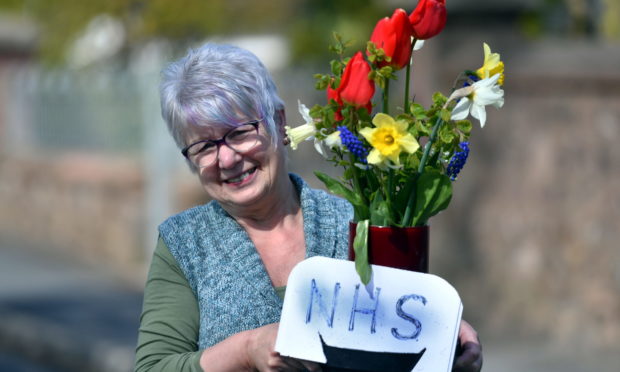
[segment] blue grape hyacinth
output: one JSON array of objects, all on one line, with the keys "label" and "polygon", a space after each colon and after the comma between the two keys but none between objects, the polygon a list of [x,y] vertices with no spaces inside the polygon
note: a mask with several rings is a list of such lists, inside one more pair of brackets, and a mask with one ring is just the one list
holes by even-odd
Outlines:
[{"label": "blue grape hyacinth", "polygon": [[338,126],[337,129],[340,133],[341,143],[346,147],[348,151],[355,155],[363,164],[367,164],[367,157],[369,152],[367,148],[365,148],[361,140],[354,135],[346,126]]},{"label": "blue grape hyacinth", "polygon": [[466,162],[470,151],[469,146],[469,142],[463,142],[458,145],[463,150],[455,153],[450,160],[446,170],[446,174],[450,177],[451,181],[455,181],[459,173],[462,169]]}]

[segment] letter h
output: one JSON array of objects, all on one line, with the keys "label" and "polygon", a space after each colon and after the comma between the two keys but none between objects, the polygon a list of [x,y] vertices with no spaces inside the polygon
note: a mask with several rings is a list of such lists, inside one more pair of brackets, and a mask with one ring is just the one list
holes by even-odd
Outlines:
[{"label": "letter h", "polygon": [[376,333],[376,314],[378,306],[379,300],[379,296],[381,289],[377,287],[375,290],[374,303],[374,308],[358,308],[357,306],[359,295],[359,287],[361,286],[357,283],[355,290],[354,298],[353,303],[348,330],[353,331],[354,327],[355,317],[356,313],[368,314],[372,314],[371,328],[370,330],[371,334]]}]

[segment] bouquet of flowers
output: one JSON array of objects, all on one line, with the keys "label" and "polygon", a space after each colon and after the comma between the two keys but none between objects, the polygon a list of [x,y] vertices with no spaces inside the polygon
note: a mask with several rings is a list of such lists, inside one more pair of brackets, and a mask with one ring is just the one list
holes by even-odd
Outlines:
[{"label": "bouquet of flowers", "polygon": [[[364,53],[357,51],[351,58],[344,55],[348,44],[335,33],[335,44],[329,48],[339,56],[331,62],[331,73],[314,75],[317,79],[316,88],[327,91],[327,103],[309,108],[299,102],[299,110],[307,123],[286,130],[293,149],[302,141],[313,140],[317,151],[334,164],[344,168],[343,177],[338,180],[319,172],[315,173],[331,192],[345,198],[353,205],[357,227],[355,242],[356,266],[364,284],[370,280],[370,270],[364,251],[368,225],[407,227],[426,225],[430,218],[447,207],[451,199],[453,183],[466,162],[470,150],[468,140],[473,126],[467,118],[471,115],[484,127],[486,120],[485,106],[501,107],[504,101],[502,88],[504,66],[498,53],[492,53],[488,44],[483,44],[484,60],[480,69],[463,71],[456,80],[449,94],[434,93],[431,107],[424,107],[409,97],[409,83],[411,76],[412,54],[423,46],[424,41],[440,33],[446,22],[445,0],[421,0],[409,16],[404,9],[396,9],[391,17],[378,20]],[[397,79],[397,73],[405,69],[405,88],[400,107],[389,113],[390,81]],[[376,86],[381,90],[380,102],[373,104]]]}]

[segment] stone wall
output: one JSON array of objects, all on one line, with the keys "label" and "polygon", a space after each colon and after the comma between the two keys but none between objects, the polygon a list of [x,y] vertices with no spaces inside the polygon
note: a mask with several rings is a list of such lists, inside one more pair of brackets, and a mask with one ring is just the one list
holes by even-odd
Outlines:
[{"label": "stone wall", "polygon": [[6,154],[0,155],[0,234],[18,239],[26,239],[50,250],[56,250],[76,258],[119,268],[134,267],[143,260],[142,254],[144,214],[143,180],[138,165],[133,161],[122,158],[99,157],[82,153],[75,153],[58,156],[22,158],[11,157]]}]

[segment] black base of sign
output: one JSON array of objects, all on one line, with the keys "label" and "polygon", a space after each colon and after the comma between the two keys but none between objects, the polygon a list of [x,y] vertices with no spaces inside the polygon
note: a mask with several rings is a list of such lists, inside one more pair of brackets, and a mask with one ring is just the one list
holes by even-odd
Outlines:
[{"label": "black base of sign", "polygon": [[352,349],[348,349],[327,345],[321,337],[322,348],[327,360],[326,365],[321,369],[325,372],[381,372],[385,371],[396,372],[409,372],[413,370],[427,349],[424,349],[418,353],[403,353],[381,352],[375,352]]}]

